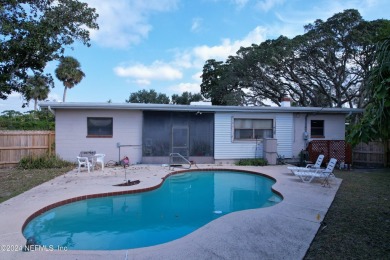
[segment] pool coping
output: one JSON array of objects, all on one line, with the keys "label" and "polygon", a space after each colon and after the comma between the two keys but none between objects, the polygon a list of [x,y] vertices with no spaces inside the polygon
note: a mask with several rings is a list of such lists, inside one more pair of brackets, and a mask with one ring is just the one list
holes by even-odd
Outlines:
[{"label": "pool coping", "polygon": [[[150,191],[157,189],[162,186],[166,179],[171,176],[174,175],[188,172],[205,171],[232,171],[241,172],[263,176],[275,181],[277,180],[265,174],[260,173],[246,170],[243,170],[223,168],[218,169],[212,168],[204,168],[202,169],[189,169],[177,171],[173,171],[163,177],[161,183],[151,187],[131,190],[119,191],[107,192],[92,194],[84,195],[67,199],[60,201],[54,203],[46,206],[38,210],[31,215],[27,218],[22,226],[21,231],[23,232],[26,226],[31,220],[48,211],[57,207],[58,207],[75,202],[90,199],[107,197],[123,195],[140,193]],[[275,193],[279,195],[283,198],[282,194],[275,190],[271,186],[271,190]],[[121,185],[113,185],[116,186],[123,186]]]},{"label": "pool coping", "polygon": [[[125,250],[105,251],[85,251],[81,250],[63,251],[38,250],[33,252],[8,252],[0,251],[0,259],[4,255],[8,259],[22,259],[26,257],[33,259],[105,259],[109,257],[113,259],[123,259],[127,257],[131,259],[152,259],[156,258],[179,259],[225,259],[238,258],[253,259],[257,258],[278,259],[302,259],[319,228],[322,220],[331,204],[342,180],[335,178],[331,179],[331,187],[322,187],[319,182],[303,183],[287,169],[287,165],[279,166],[247,167],[228,165],[198,165],[200,170],[242,170],[265,175],[277,180],[272,189],[284,196],[283,202],[268,208],[241,211],[226,215],[211,222],[190,234],[184,237],[164,244],[142,248]],[[0,204],[0,245],[8,245],[23,246],[25,242],[21,229],[26,220],[36,212],[44,209],[50,205],[58,205],[62,202],[71,202],[76,198],[100,197],[115,194],[131,193],[158,188],[169,175],[182,172],[181,170],[173,172],[166,168],[159,165],[138,165],[128,169],[133,177],[141,179],[141,185],[116,187],[108,186],[121,179],[122,169],[114,170],[107,169],[103,172],[82,173],[78,174],[73,171],[32,189],[20,195]]]},{"label": "pool coping", "polygon": [[[28,223],[33,219],[42,214],[54,208],[78,201],[96,198],[100,198],[105,197],[122,195],[140,193],[149,191],[157,189],[162,186],[165,180],[170,176],[174,175],[188,172],[205,171],[230,171],[243,172],[263,176],[271,179],[276,182],[274,178],[265,174],[253,171],[223,168],[216,169],[214,168],[204,168],[200,169],[190,169],[175,171],[170,172],[170,173],[163,177],[161,183],[151,187],[132,190],[118,191],[85,195],[80,196],[71,198],[56,202],[38,210],[28,217],[22,226],[21,231],[23,231]],[[271,188],[273,192],[279,195],[283,198],[283,195],[277,191]],[[113,185],[116,186],[122,186],[120,185]]]}]

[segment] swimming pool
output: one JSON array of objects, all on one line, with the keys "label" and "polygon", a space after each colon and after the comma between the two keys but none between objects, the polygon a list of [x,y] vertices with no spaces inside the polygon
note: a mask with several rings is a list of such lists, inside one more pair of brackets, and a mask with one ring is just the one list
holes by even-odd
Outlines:
[{"label": "swimming pool", "polygon": [[262,175],[233,171],[193,171],[173,175],[165,179],[161,187],[147,192],[82,200],[51,209],[31,220],[24,228],[23,235],[27,238],[33,237],[36,243],[43,246],[53,248],[62,248],[78,250],[113,250],[143,247],[164,243],[185,236],[215,219],[235,211],[273,206],[282,200],[281,196],[273,192],[271,188],[275,181]]}]

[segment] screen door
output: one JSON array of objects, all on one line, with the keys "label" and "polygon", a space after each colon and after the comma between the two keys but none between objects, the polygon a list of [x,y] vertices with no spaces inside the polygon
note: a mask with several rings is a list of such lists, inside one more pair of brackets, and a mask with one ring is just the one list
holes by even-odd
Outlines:
[{"label": "screen door", "polygon": [[[183,156],[183,157],[188,158],[189,152],[189,131],[188,127],[185,127],[173,126],[172,131],[172,153],[178,153]],[[182,159],[174,157],[174,161],[182,161]]]}]

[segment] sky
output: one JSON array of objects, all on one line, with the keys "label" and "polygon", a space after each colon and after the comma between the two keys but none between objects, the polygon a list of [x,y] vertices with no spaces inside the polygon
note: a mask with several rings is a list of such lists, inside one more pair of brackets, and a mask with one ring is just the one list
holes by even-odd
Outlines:
[{"label": "sky", "polygon": [[[78,43],[66,49],[65,55],[75,57],[81,64],[81,69],[87,76],[73,88],[67,90],[66,102],[103,102],[124,103],[131,93],[153,89],[170,97],[174,94],[181,94],[186,91],[199,94],[203,66],[208,59],[214,59],[225,62],[229,55],[235,55],[240,47],[245,47],[284,35],[290,38],[304,33],[304,26],[318,19],[325,21],[330,17],[347,9],[357,9],[365,20],[390,19],[390,1],[386,0],[114,0],[80,0],[95,8],[99,15],[98,22],[100,29],[96,31],[91,31],[91,48]],[[22,109],[23,98],[17,93],[12,93],[7,100],[0,100],[0,113],[5,110],[14,110],[23,112],[34,109],[32,101],[29,107]],[[48,100],[61,102],[64,89],[62,83],[55,78],[54,71],[58,65],[58,60],[47,64],[46,72],[52,73],[55,83],[55,88],[51,89]]]}]

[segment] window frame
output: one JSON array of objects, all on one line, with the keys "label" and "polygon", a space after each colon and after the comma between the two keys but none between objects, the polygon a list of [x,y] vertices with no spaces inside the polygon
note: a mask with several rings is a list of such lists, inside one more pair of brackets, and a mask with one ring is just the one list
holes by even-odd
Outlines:
[{"label": "window frame", "polygon": [[[87,138],[112,138],[113,136],[113,117],[87,117]],[[110,125],[106,128],[111,128],[107,131],[111,133],[105,134],[97,134],[91,133],[91,131],[90,126],[91,128],[90,122],[91,118],[93,120],[111,120]]]},{"label": "window frame", "polygon": [[[325,120],[316,119],[312,119],[311,121],[310,119],[310,134],[311,138],[325,138]],[[316,123],[322,122],[322,126],[313,126],[313,122],[318,122]],[[313,130],[315,131],[313,134]],[[320,133],[321,131],[322,133],[322,134]]]},{"label": "window frame", "polygon": [[[232,124],[232,140],[235,141],[251,141],[262,140],[265,138],[273,138],[275,134],[275,119],[273,118],[251,118],[237,117],[233,117]],[[271,128],[254,128],[254,121],[255,121],[258,120],[263,121],[261,120],[271,121]],[[236,120],[251,120],[251,125],[252,125],[250,129],[244,128],[236,128]],[[252,131],[251,138],[237,138],[236,135],[236,130],[250,130]],[[273,136],[269,137],[264,137],[264,131],[263,133],[263,137],[259,138],[255,138],[255,132],[261,130],[270,130]]]}]

